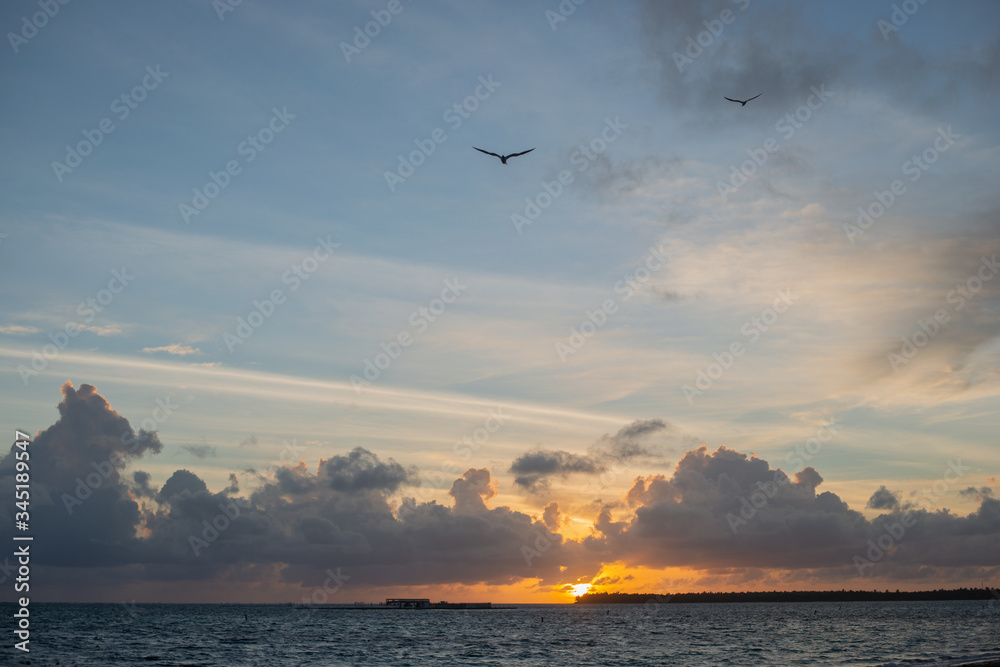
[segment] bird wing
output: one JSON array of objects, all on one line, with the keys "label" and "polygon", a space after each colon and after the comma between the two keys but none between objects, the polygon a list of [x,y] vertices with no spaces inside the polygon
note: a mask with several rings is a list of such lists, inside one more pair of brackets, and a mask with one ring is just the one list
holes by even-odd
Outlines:
[{"label": "bird wing", "polygon": [[755,99],[756,99],[762,95],[762,93],[758,94],[758,95],[748,99],[747,101],[751,101]]},{"label": "bird wing", "polygon": [[473,147],[476,150],[483,153],[502,159],[501,156],[479,148]]},{"label": "bird wing", "polygon": [[723,98],[729,101],[742,104],[742,101],[738,100],[736,100],[726,97]]},{"label": "bird wing", "polygon": [[516,153],[515,153],[508,155],[507,158],[510,158],[524,155],[531,152],[531,151],[536,150],[533,148],[522,152]]}]

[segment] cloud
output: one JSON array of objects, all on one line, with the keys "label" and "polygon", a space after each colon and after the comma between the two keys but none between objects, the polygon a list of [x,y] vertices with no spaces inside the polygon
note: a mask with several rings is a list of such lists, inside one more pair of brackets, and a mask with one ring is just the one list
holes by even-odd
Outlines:
[{"label": "cloud", "polygon": [[557,502],[553,501],[546,505],[543,512],[543,523],[553,532],[557,532],[561,524],[561,515],[558,504]]},{"label": "cloud", "polygon": [[[853,67],[856,59],[850,40],[824,38],[801,7],[784,4],[772,7],[741,1],[720,0],[692,3],[681,0],[637,0],[641,15],[641,42],[646,56],[659,66],[662,100],[672,108],[706,111],[713,117],[735,105],[723,100],[723,96],[745,99],[763,91],[767,93],[752,104],[773,109],[801,103],[799,97],[813,85],[838,83]],[[708,32],[706,25],[714,26],[717,37]]]},{"label": "cloud", "polygon": [[204,482],[195,474],[185,469],[175,471],[163,486],[158,494],[158,498],[164,502],[168,502],[176,496],[191,496],[198,493],[206,493],[208,489]]},{"label": "cloud", "polygon": [[385,463],[381,462],[376,455],[358,446],[346,456],[336,455],[329,460],[321,463],[318,476],[327,478],[330,488],[347,493],[353,493],[372,490],[392,493],[404,484],[413,484],[418,474],[415,469],[407,470],[391,459]]},{"label": "cloud", "polygon": [[[72,579],[91,568],[100,573],[87,590],[91,600],[108,597],[110,582],[189,582],[191,597],[198,598],[198,581],[222,580],[235,571],[256,567],[275,584],[309,589],[321,584],[330,566],[341,567],[355,586],[509,583],[526,578],[556,583],[569,563],[590,563],[585,570],[594,574],[599,566],[579,548],[527,514],[487,504],[496,496],[495,483],[487,469],[470,469],[453,482],[451,507],[407,498],[393,500],[393,494],[411,486],[417,472],[360,447],[322,461],[311,471],[304,462],[278,468],[273,478],[262,478],[252,491],[241,494],[238,474],[231,474],[229,487],[215,493],[191,470],[175,470],[156,492],[147,473],[139,470],[126,475],[114,452],[122,451],[125,464],[163,449],[155,433],[136,432],[90,384],[76,390],[66,383],[59,422],[39,434],[31,445],[33,468],[38,477],[33,489],[33,518],[37,519],[37,539],[49,546],[32,560],[41,572]],[[13,488],[14,448],[0,463],[0,488]],[[12,526],[10,508],[2,507],[0,519]],[[65,599],[69,589],[49,591],[53,599]]]},{"label": "cloud", "polygon": [[674,431],[674,427],[659,419],[650,420],[636,420],[629,425],[620,429],[613,437],[606,434],[600,438],[592,449],[599,454],[621,460],[625,460],[642,457],[655,457],[659,455],[657,450],[649,447],[641,442],[646,437],[657,433]]},{"label": "cloud", "polygon": [[959,497],[969,498],[977,500],[981,500],[983,498],[992,498],[993,494],[993,490],[990,487],[984,486],[979,488],[973,487],[969,487],[959,491]]},{"label": "cloud", "polygon": [[549,478],[557,477],[564,479],[574,474],[600,474],[629,460],[641,458],[655,458],[659,456],[659,451],[641,442],[652,434],[672,431],[674,427],[659,419],[637,420],[619,430],[615,435],[605,434],[590,447],[586,456],[560,450],[545,450],[539,447],[516,458],[507,472],[515,474],[515,484],[533,493],[549,492]]},{"label": "cloud", "polygon": [[165,352],[174,355],[183,356],[195,354],[201,354],[201,351],[197,348],[192,347],[188,345],[172,344],[166,346],[154,347],[146,347],[141,350],[146,353]]},{"label": "cloud", "polygon": [[866,507],[872,509],[883,510],[894,510],[899,508],[900,504],[898,495],[890,491],[883,485],[869,498]]},{"label": "cloud", "polygon": [[112,324],[98,326],[82,325],[78,328],[82,330],[90,331],[102,337],[107,336],[116,336],[122,334],[122,327],[118,324]]},{"label": "cloud", "polygon": [[872,496],[877,507],[892,510],[869,521],[833,493],[816,491],[823,478],[808,466],[791,477],[762,459],[721,447],[710,454],[704,445],[685,454],[670,477],[659,475],[638,478],[626,496],[630,516],[616,522],[612,507],[605,507],[596,520],[594,534],[583,542],[606,559],[654,568],[685,566],[698,569],[735,568],[801,570],[848,578],[860,575],[855,557],[867,558],[871,544],[895,532],[890,550],[883,550],[860,574],[878,573],[883,578],[910,578],[915,567],[923,567],[922,577],[944,576],[948,568],[974,567],[991,569],[1000,566],[1000,501],[982,497],[978,511],[961,518],[945,510],[933,511],[893,506],[894,496],[883,487]]},{"label": "cloud", "polygon": [[[111,566],[126,561],[140,521],[140,508],[129,492],[132,484],[123,473],[126,466],[147,454],[158,454],[163,448],[155,433],[143,430],[135,431],[126,419],[115,411],[93,386],[84,383],[76,390],[69,381],[62,386],[63,400],[58,404],[59,419],[50,427],[37,433],[31,445],[32,499],[32,517],[36,540],[45,541],[49,564],[72,564],[76,566]],[[0,463],[0,488],[13,489],[15,469],[15,452],[13,447]],[[13,521],[12,505],[0,508],[0,520],[11,526]]]},{"label": "cloud", "polygon": [[[106,336],[119,335],[123,332],[121,326],[117,324],[111,324],[102,326],[92,325],[78,325],[79,330],[90,331],[100,336]],[[42,331],[36,327],[20,325],[5,325],[0,327],[0,334],[11,335],[29,335]]]},{"label": "cloud", "polygon": [[149,473],[142,471],[135,471],[132,476],[134,484],[132,488],[133,492],[139,497],[144,498],[154,498],[158,494],[156,490],[152,489],[150,485],[151,477]]},{"label": "cloud", "polygon": [[[147,472],[127,468],[163,450],[157,434],[134,430],[91,385],[64,385],[57,423],[38,433],[32,444],[32,515],[37,543],[47,545],[32,557],[42,580],[39,599],[120,599],[122,587],[167,584],[183,599],[203,599],[202,590],[228,590],[246,580],[283,591],[309,591],[323,583],[329,569],[341,570],[357,590],[375,587],[454,585],[504,585],[524,581],[554,587],[597,575],[603,563],[664,567],[767,569],[853,572],[852,559],[893,524],[906,521],[905,533],[875,567],[890,577],[912,577],[915,568],[934,573],[972,568],[987,572],[1000,565],[1000,502],[980,490],[979,509],[963,518],[943,511],[895,509],[870,521],[831,492],[816,493],[823,479],[812,467],[800,470],[790,479],[761,459],[724,448],[709,453],[704,446],[684,454],[671,475],[639,476],[621,502],[600,507],[590,536],[576,541],[559,533],[564,518],[556,501],[546,504],[541,519],[492,503],[497,497],[497,482],[486,468],[465,470],[450,486],[451,506],[409,497],[417,471],[359,447],[309,466],[305,461],[278,467],[272,476],[252,476],[253,487],[243,491],[239,474],[230,473],[228,486],[215,492],[193,470],[175,470],[157,490]],[[537,459],[518,457],[528,474],[594,469],[594,461],[564,453],[543,452]],[[667,425],[652,420],[635,422],[601,442],[628,442],[667,431]],[[14,489],[15,447],[0,462],[0,489]],[[12,532],[12,506],[0,504],[1,540]]]},{"label": "cloud", "polygon": [[[995,37],[932,53],[919,40],[919,33],[890,33],[888,40],[882,38],[872,16],[871,29],[832,33],[803,6],[792,3],[763,4],[746,0],[709,0],[693,3],[677,0],[636,0],[641,15],[640,42],[645,56],[657,66],[662,101],[672,109],[692,111],[699,122],[715,124],[722,113],[732,120],[734,110],[753,120],[757,108],[769,113],[786,112],[801,104],[812,86],[825,85],[844,94],[873,89],[903,105],[924,107],[939,116],[949,92],[960,86],[985,100],[994,97],[997,65],[1000,60],[1000,38]],[[744,100],[763,91],[764,95],[743,109],[723,100],[723,96]],[[940,75],[936,85],[914,85],[918,81],[927,84],[929,69]]]},{"label": "cloud", "polygon": [[215,446],[205,445],[181,445],[180,449],[184,450],[199,459],[203,459],[217,456],[217,449]]},{"label": "cloud", "polygon": [[0,327],[0,334],[9,335],[27,335],[39,332],[41,330],[33,326],[14,325],[5,325]]},{"label": "cloud", "polygon": [[495,496],[497,492],[492,483],[491,476],[488,469],[468,469],[460,478],[455,480],[449,493],[455,500],[455,511],[464,514],[479,514],[489,511],[485,502]]},{"label": "cloud", "polygon": [[547,489],[547,478],[555,476],[564,478],[574,473],[597,474],[605,471],[606,467],[600,462],[589,456],[583,456],[560,450],[554,451],[547,451],[540,448],[524,454],[515,459],[508,471],[515,475],[514,483],[536,493]]}]

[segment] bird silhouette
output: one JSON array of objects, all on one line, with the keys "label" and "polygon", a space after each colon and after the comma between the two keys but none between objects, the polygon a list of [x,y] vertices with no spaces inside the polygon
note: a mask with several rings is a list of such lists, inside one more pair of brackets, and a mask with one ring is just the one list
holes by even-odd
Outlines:
[{"label": "bird silhouette", "polygon": [[732,99],[727,97],[723,98],[732,102],[740,103],[743,107],[749,102],[759,97],[763,94],[761,93],[756,96],[750,98],[746,100],[740,100]]},{"label": "bird silhouette", "polygon": [[509,158],[515,157],[527,154],[534,150],[534,148],[522,152],[505,155],[500,155],[474,147],[473,148],[477,151],[496,157],[500,159],[502,163],[506,165]]}]

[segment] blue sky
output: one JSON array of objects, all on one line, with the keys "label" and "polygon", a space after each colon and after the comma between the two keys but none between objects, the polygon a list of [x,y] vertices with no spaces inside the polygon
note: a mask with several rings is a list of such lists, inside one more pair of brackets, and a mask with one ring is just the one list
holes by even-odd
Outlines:
[{"label": "blue sky", "polygon": [[[6,3],[0,12],[4,32],[2,168],[0,371],[7,427],[38,432],[55,422],[62,384],[92,384],[133,427],[151,418],[163,450],[135,463],[161,487],[178,468],[193,471],[217,492],[238,472],[246,490],[293,443],[308,468],[359,447],[432,476],[447,466],[440,488],[425,483],[417,497],[451,505],[448,489],[467,467],[490,470],[491,503],[536,516],[552,501],[579,509],[565,535],[583,539],[603,504],[620,503],[637,475],[670,475],[688,450],[723,446],[797,473],[788,456],[833,422],[836,434],[808,459],[828,490],[871,519],[880,509],[865,504],[881,484],[904,500],[938,479],[955,457],[971,468],[927,507],[969,514],[984,498],[963,489],[997,489],[1000,357],[998,294],[997,101],[1000,12],[994,2],[902,3],[914,12],[889,31],[896,3],[682,2],[584,2],[557,24],[558,2],[400,2],[401,9],[358,54],[344,49],[389,2],[244,2],[221,15],[211,2],[66,4],[28,39],[11,38],[40,7],[34,2]],[[516,484],[511,464],[530,450],[585,454],[636,421],[663,421],[647,444],[653,453],[586,491],[584,469],[554,474],[543,491]],[[483,426],[492,409],[505,411],[505,423],[468,457],[455,463],[457,444]],[[86,325],[58,353],[25,368],[71,322]],[[280,294],[244,342],[226,343],[276,289]],[[390,189],[385,174],[433,143],[411,175]],[[56,166],[89,135],[101,139],[71,172]],[[399,352],[361,387],[352,382],[387,349]],[[187,214],[214,175],[225,186],[195,215]],[[505,154],[535,148],[504,166],[471,146]],[[857,227],[858,207],[877,213],[867,229]],[[724,101],[761,94],[745,106]]]}]

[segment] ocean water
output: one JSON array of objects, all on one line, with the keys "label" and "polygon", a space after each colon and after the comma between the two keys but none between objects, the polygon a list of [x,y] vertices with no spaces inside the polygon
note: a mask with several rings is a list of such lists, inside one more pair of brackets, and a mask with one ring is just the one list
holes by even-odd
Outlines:
[{"label": "ocean water", "polygon": [[950,665],[1000,657],[1000,603],[959,601],[951,602],[761,603],[735,604],[521,605],[511,609],[473,610],[330,610],[271,605],[32,604],[30,654],[14,650],[11,620],[0,653],[1,665],[64,666],[87,665],[239,666],[402,665],[838,665]]}]

